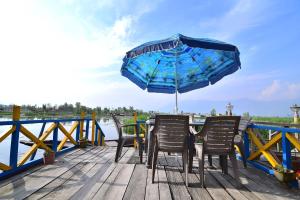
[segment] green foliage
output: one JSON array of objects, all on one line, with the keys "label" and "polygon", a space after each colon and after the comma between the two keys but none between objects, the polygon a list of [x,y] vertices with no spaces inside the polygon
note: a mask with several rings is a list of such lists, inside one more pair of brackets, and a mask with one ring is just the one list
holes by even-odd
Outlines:
[{"label": "green foliage", "polygon": [[[145,113],[141,110],[138,110],[131,106],[127,108],[125,107],[112,108],[102,107],[91,108],[83,105],[79,102],[77,102],[73,105],[66,102],[65,104],[59,105],[43,104],[41,106],[33,105],[21,105],[21,117],[25,116],[27,118],[51,118],[56,117],[60,118],[73,117],[80,117],[80,113],[83,111],[85,112],[87,117],[91,116],[92,112],[96,112],[96,117],[110,116],[110,113],[121,113],[127,115],[131,115],[131,117],[135,111],[142,114]],[[12,115],[12,105],[4,105],[0,104],[0,116],[7,116]],[[145,119],[146,117],[141,115],[140,118]]]},{"label": "green foliage", "polygon": [[265,117],[257,116],[253,116],[252,119],[254,121],[272,122],[275,123],[291,123],[293,122],[293,118],[289,117]]},{"label": "green foliage", "polygon": [[213,108],[210,113],[211,116],[216,116],[216,109]]},{"label": "green foliage", "polygon": [[[138,114],[137,119],[137,120],[141,120],[146,121],[148,119],[150,115],[146,113],[142,114]],[[125,118],[123,121],[124,124],[133,124],[134,122],[134,118],[133,116],[129,118]],[[134,134],[134,126],[129,126],[131,127],[126,127],[125,130],[126,133],[130,134]],[[143,131],[141,127],[139,127],[139,133],[142,133]]]},{"label": "green foliage", "polygon": [[248,120],[250,117],[250,116],[249,112],[245,112],[244,114],[243,112],[243,117],[247,118]]}]

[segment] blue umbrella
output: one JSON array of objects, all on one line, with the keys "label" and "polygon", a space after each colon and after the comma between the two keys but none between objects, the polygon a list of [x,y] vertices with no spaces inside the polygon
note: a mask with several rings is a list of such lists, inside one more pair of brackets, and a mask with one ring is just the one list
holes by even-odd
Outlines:
[{"label": "blue umbrella", "polygon": [[177,92],[184,93],[196,89],[208,86],[210,84],[214,84],[225,76],[233,73],[239,69],[241,65],[239,57],[239,52],[236,46],[216,40],[193,38],[178,34],[163,40],[154,41],[143,44],[127,52],[123,60],[123,64],[121,70],[121,74],[129,79],[144,90],[147,88],[148,92],[167,93],[175,93],[176,103],[175,112],[178,112],[177,97]]}]

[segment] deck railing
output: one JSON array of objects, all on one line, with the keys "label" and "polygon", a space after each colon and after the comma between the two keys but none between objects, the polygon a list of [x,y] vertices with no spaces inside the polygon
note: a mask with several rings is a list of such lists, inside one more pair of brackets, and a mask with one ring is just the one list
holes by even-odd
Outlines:
[{"label": "deck railing", "polygon": [[[292,152],[296,152],[300,151],[300,145],[299,141],[295,135],[300,133],[300,129],[298,126],[294,127],[287,127],[277,126],[273,123],[271,126],[266,123],[261,124],[255,123],[248,126],[247,130],[244,135],[245,155],[249,163],[262,170],[270,174],[274,174],[274,168],[296,169],[293,162],[297,157],[292,158]],[[263,132],[268,134],[271,136],[267,139],[263,137]],[[265,163],[259,158],[263,155]],[[274,149],[275,145],[278,148]]]},{"label": "deck railing", "polygon": [[[0,162],[0,180],[25,169],[31,166],[39,164],[43,162],[43,158],[36,158],[36,153],[39,148],[43,149],[46,152],[52,152],[58,155],[68,152],[78,147],[80,142],[83,141],[90,143],[92,145],[105,145],[104,138],[105,136],[99,124],[96,120],[96,116],[94,112],[91,118],[86,118],[83,111],[80,118],[66,119],[53,119],[31,120],[20,120],[20,106],[14,106],[12,120],[10,121],[0,121],[0,126],[12,126],[3,134],[0,133],[0,145],[6,138],[11,137],[10,148],[6,148],[10,155],[9,158],[9,163],[5,164]],[[29,149],[18,158],[19,153],[20,134],[22,134],[33,143],[32,144]],[[24,126],[29,124],[41,124],[41,128],[38,137],[36,133],[34,133]],[[50,138],[52,148],[45,144],[45,140]],[[65,127],[65,123],[72,123],[71,127],[68,131]],[[59,142],[58,137],[59,130],[63,134],[63,138]],[[68,148],[63,148],[68,140],[71,144]],[[91,139],[89,142],[89,134],[91,128]],[[3,155],[5,152],[1,152]],[[92,123],[90,127],[90,122]]]}]

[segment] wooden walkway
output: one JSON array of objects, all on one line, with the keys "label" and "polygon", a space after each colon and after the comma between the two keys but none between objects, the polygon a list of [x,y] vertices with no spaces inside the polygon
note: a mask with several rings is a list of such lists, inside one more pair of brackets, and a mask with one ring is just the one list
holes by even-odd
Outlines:
[{"label": "wooden walkway", "polygon": [[[243,187],[239,189],[235,188],[236,183],[232,176],[232,170],[229,161],[229,175],[222,174],[219,170],[206,168],[205,174],[206,178],[205,185],[205,189],[200,188],[199,183],[199,177],[197,173],[196,162],[194,162],[194,173],[189,174],[190,187],[185,187],[183,180],[183,176],[181,164],[181,155],[176,160],[176,156],[168,156],[164,154],[159,154],[159,166],[157,172],[155,184],[151,184],[152,170],[146,168],[144,164],[139,164],[138,153],[134,148],[124,148],[122,157],[119,163],[114,163],[114,158],[116,147],[109,147],[92,147],[85,149],[77,149],[57,158],[55,164],[44,166],[38,166],[4,181],[0,182],[0,199],[107,199],[120,200],[134,199],[138,200],[145,199],[159,199],[163,200],[174,199],[249,199],[253,200],[266,199],[272,199],[276,200],[287,199],[300,199],[300,194],[299,190],[292,190],[281,184],[273,178],[256,169],[249,167],[245,170],[240,164],[240,171]],[[212,160],[216,164],[217,160]]]}]

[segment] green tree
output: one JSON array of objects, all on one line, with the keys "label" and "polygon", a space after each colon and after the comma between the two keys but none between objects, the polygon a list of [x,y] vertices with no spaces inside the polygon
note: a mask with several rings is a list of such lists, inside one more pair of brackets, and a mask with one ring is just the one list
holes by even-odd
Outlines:
[{"label": "green tree", "polygon": [[211,116],[216,116],[216,109],[213,108],[210,113]]}]

